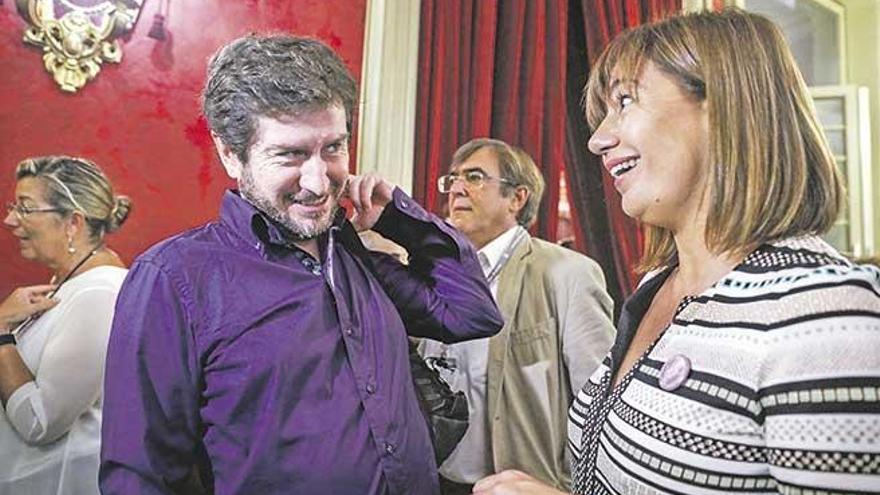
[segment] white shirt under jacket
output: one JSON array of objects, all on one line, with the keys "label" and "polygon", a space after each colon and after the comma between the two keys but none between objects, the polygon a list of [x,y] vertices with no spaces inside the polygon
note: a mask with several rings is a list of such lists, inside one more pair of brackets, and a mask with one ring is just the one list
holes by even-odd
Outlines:
[{"label": "white shirt under jacket", "polygon": [[[451,365],[452,370],[442,369],[438,370],[454,391],[462,391],[466,394],[469,408],[469,426],[464,436],[446,461],[440,466],[439,471],[446,478],[459,483],[474,483],[478,480],[493,473],[493,464],[488,440],[489,430],[486,398],[489,338],[485,338],[452,344],[446,344],[424,338],[422,351],[424,356],[442,355]],[[504,252],[508,249],[522,228],[518,225],[509,229],[491,241],[477,252],[483,271],[486,276],[500,263],[504,262]],[[497,301],[498,281],[497,277],[489,283],[493,298]]]}]

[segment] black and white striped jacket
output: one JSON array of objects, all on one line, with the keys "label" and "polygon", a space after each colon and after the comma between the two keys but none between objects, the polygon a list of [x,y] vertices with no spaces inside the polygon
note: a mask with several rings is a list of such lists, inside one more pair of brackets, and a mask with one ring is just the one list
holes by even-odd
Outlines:
[{"label": "black and white striped jacket", "polygon": [[[672,268],[649,274],[623,308],[615,346],[578,395],[569,412],[569,446],[573,455],[573,492],[587,494],[665,494],[774,493],[795,494],[880,493],[880,271],[877,267],[853,264],[816,236],[803,236],[761,246],[725,277],[698,296],[683,299],[671,324],[615,390],[610,387],[612,372],[619,364],[646,309]],[[665,390],[658,385],[664,364],[673,360],[690,365],[678,388]]]}]

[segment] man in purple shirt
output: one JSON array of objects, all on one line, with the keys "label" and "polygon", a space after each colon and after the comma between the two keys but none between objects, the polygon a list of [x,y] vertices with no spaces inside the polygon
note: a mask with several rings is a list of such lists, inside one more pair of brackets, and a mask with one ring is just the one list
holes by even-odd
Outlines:
[{"label": "man in purple shirt", "polygon": [[[192,493],[198,485],[215,494],[437,494],[436,469],[428,432],[411,384],[405,328],[416,329],[421,335],[450,342],[488,336],[498,331],[502,323],[470,243],[378,176],[348,176],[348,142],[356,90],[352,77],[337,56],[319,41],[283,36],[249,36],[225,45],[211,61],[204,97],[204,110],[222,163],[240,190],[226,192],[217,221],[165,240],[137,258],[119,296],[107,358],[100,486],[105,495]],[[410,264],[405,266],[389,256],[364,250],[355,229],[371,228],[408,249]],[[339,198],[348,193],[357,215],[350,223],[338,206]]]}]

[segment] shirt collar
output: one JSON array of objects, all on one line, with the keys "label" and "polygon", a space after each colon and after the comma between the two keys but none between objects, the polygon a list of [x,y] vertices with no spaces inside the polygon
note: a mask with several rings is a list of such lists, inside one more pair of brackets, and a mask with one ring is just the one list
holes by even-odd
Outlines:
[{"label": "shirt collar", "polygon": [[[227,190],[222,200],[220,214],[221,221],[230,226],[236,233],[252,243],[266,243],[275,245],[286,246],[290,245],[288,230],[242,197],[238,190]],[[345,210],[341,207],[334,218],[333,225],[341,226],[345,221]]]},{"label": "shirt collar", "polygon": [[521,227],[520,225],[515,225],[485,245],[478,252],[478,256],[485,259],[489,268],[494,267],[499,261]]}]

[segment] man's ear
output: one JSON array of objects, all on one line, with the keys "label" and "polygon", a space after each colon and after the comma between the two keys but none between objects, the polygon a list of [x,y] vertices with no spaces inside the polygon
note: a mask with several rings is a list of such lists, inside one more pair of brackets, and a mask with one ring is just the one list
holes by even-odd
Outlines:
[{"label": "man's ear", "polygon": [[222,164],[228,176],[236,181],[240,179],[243,168],[243,165],[236,153],[226,144],[222,140],[218,135],[211,131],[211,136]]},{"label": "man's ear", "polygon": [[530,196],[529,190],[524,186],[520,185],[515,188],[513,193],[511,197],[510,208],[511,212],[518,216],[519,212],[524,208],[527,203]]}]

